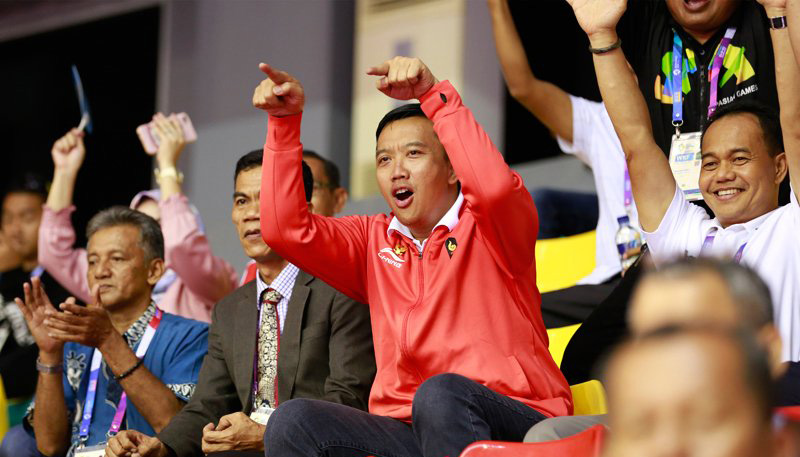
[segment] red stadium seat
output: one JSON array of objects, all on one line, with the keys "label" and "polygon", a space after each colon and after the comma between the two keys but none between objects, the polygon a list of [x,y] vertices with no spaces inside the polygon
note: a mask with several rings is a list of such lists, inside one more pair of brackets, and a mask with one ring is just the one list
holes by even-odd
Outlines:
[{"label": "red stadium seat", "polygon": [[601,425],[596,425],[576,435],[561,440],[537,443],[516,443],[493,441],[481,441],[471,444],[461,453],[461,457],[596,457],[600,455],[604,438],[605,428]]}]

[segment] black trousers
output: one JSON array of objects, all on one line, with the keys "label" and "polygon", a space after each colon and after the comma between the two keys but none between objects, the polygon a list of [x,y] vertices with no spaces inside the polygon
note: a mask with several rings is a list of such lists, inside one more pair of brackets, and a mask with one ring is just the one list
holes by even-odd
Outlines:
[{"label": "black trousers", "polygon": [[622,276],[618,275],[601,284],[593,285],[579,285],[542,294],[541,312],[546,328],[556,328],[581,323],[607,298],[620,282]]},{"label": "black trousers", "polygon": [[628,303],[635,287],[645,268],[643,264],[648,263],[650,255],[646,248],[633,266],[629,268],[625,275],[611,292],[584,321],[570,341],[565,351],[561,366],[561,370],[570,385],[581,383],[593,379],[597,379],[596,367],[609,351],[626,337],[629,333],[627,322]]}]

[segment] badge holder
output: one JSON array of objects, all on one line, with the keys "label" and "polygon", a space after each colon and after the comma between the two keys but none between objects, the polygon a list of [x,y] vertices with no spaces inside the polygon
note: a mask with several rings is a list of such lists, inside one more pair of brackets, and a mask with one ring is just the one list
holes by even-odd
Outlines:
[{"label": "badge holder", "polygon": [[669,158],[669,164],[676,182],[687,201],[691,201],[702,200],[702,195],[699,188],[699,179],[702,161],[701,146],[701,132],[680,133],[676,126],[676,132],[672,137]]},{"label": "badge holder", "polygon": [[266,425],[270,415],[276,410],[264,404],[250,414],[250,419],[257,423],[261,425]]},{"label": "badge holder", "polygon": [[74,457],[105,457],[105,452],[106,444],[99,444],[92,446],[79,448],[74,452]]}]

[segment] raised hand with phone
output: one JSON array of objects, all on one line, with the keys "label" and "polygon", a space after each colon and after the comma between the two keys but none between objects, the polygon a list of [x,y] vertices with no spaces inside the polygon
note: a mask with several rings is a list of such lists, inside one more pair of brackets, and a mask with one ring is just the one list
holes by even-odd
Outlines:
[{"label": "raised hand with phone", "polygon": [[147,153],[155,155],[158,166],[155,172],[157,181],[161,189],[161,199],[166,200],[171,196],[181,193],[181,184],[184,176],[177,170],[177,162],[186,144],[197,138],[188,116],[184,113],[166,115],[156,112],[151,123],[138,127],[137,132]]}]

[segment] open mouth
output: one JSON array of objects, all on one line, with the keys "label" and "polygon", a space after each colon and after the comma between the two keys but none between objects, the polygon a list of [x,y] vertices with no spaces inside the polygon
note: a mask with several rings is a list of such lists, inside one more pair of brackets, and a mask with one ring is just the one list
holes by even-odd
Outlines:
[{"label": "open mouth", "polygon": [[686,9],[692,12],[696,12],[700,10],[706,6],[711,0],[683,0],[684,5]]},{"label": "open mouth", "polygon": [[244,238],[247,239],[261,239],[261,233],[260,229],[253,229],[246,231],[244,234]]},{"label": "open mouth", "polygon": [[406,187],[401,187],[393,190],[393,196],[395,200],[396,205],[400,208],[404,208],[408,207],[411,203],[413,199],[414,192]]},{"label": "open mouth", "polygon": [[717,199],[725,201],[726,200],[730,200],[737,197],[741,193],[743,192],[743,189],[735,188],[727,188],[721,189],[713,192]]}]

